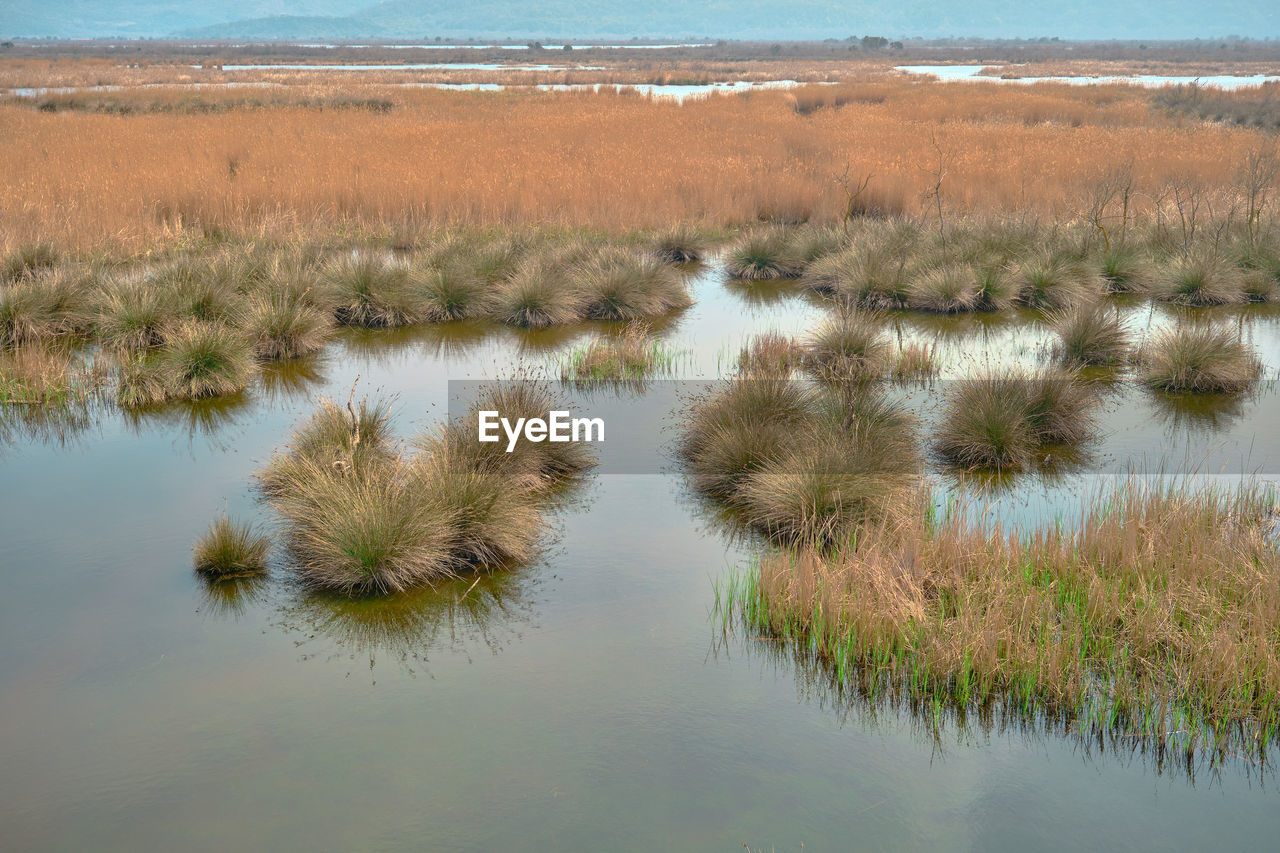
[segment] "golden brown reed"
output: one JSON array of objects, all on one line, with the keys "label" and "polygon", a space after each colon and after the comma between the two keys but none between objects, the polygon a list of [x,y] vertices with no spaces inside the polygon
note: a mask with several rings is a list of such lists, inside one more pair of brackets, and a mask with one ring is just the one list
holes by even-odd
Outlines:
[{"label": "golden brown reed", "polygon": [[[202,114],[177,111],[122,115],[83,111],[45,113],[15,99],[0,103],[0,192],[17,202],[0,211],[0,242],[10,247],[41,239],[59,246],[147,246],[178,231],[296,235],[300,229],[340,225],[392,229],[410,223],[508,224],[538,222],[610,228],[667,227],[679,220],[721,225],[758,219],[837,221],[849,207],[849,179],[871,174],[877,209],[922,211],[941,152],[946,167],[940,193],[947,205],[977,209],[1025,209],[1058,216],[1073,211],[1120,151],[1131,161],[1135,187],[1153,196],[1170,180],[1193,181],[1210,191],[1230,188],[1246,152],[1264,143],[1260,132],[1186,123],[1153,106],[1149,94],[1122,87],[959,87],[920,81],[890,79],[857,84],[856,97],[806,111],[796,111],[802,92],[764,91],[689,99],[683,104],[631,94],[568,92],[452,92],[338,82],[307,87],[302,96],[386,98],[386,112],[286,106]],[[215,101],[240,95],[201,89],[201,97]]]}]

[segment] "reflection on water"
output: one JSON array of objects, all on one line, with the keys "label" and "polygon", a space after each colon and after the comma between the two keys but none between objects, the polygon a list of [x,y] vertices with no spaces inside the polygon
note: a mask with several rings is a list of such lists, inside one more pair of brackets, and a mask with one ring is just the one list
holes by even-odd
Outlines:
[{"label": "reflection on water", "polygon": [[121,409],[124,422],[135,432],[140,434],[156,430],[177,431],[192,442],[197,438],[206,438],[212,447],[227,448],[233,445],[233,436],[228,433],[232,427],[243,425],[255,412],[254,395],[247,390],[233,395],[192,401],[179,401],[144,407]]},{"label": "reflection on water", "polygon": [[1042,747],[1052,740],[1063,740],[1098,770],[1111,763],[1129,765],[1136,762],[1155,775],[1173,775],[1192,785],[1220,780],[1225,771],[1237,772],[1261,784],[1277,777],[1272,745],[1253,745],[1256,752],[1232,743],[1228,732],[1218,741],[1171,724],[1152,737],[1124,734],[1118,728],[1086,721],[1065,707],[1027,707],[998,702],[964,705],[917,693],[907,685],[888,682],[869,669],[839,672],[834,662],[801,644],[761,633],[727,617],[712,644],[713,658],[740,656],[753,659],[780,674],[793,673],[799,701],[814,704],[837,720],[840,725],[871,731],[896,728],[905,722],[916,740],[930,746],[935,760],[945,761],[952,746],[988,745],[992,738],[1020,738],[1026,748]]},{"label": "reflection on water", "polygon": [[211,577],[196,573],[199,584],[199,612],[213,618],[238,620],[251,608],[260,604],[265,600],[270,587],[268,577],[264,572],[228,577]]},{"label": "reflection on water", "polygon": [[257,386],[266,405],[278,405],[290,400],[302,398],[312,395],[314,389],[327,383],[328,379],[325,370],[328,365],[324,352],[286,361],[271,362],[261,365],[257,378]]},{"label": "reflection on water", "polygon": [[289,590],[273,616],[273,625],[292,637],[304,659],[341,657],[366,660],[371,676],[379,659],[393,662],[412,672],[428,664],[430,653],[441,648],[467,655],[472,648],[483,647],[496,654],[534,618],[535,595],[539,584],[534,574],[519,569],[466,576],[427,588],[389,597],[350,598],[330,593],[300,589]]}]

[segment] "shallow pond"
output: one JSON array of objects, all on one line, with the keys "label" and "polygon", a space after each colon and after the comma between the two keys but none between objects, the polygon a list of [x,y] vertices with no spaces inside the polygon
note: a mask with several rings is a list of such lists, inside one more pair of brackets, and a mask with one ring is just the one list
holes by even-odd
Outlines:
[{"label": "shallow pond", "polygon": [[[449,401],[449,381],[509,375],[512,364],[547,365],[602,326],[533,333],[466,324],[389,333],[349,333],[318,359],[271,372],[240,399],[132,416],[108,412],[78,432],[35,436],[13,429],[0,440],[0,519],[6,592],[0,603],[0,824],[5,849],[545,849],[572,850],[750,849],[1128,849],[1268,846],[1280,827],[1270,771],[1229,765],[1216,774],[1160,773],[1139,754],[1090,749],[1068,733],[944,725],[937,739],[911,715],[840,698],[771,644],[724,632],[713,613],[715,579],[747,559],[752,548],[727,537],[670,465],[645,473],[599,472],[559,510],[542,559],[509,574],[383,602],[348,602],[299,594],[278,577],[263,585],[207,587],[190,571],[190,545],[223,507],[238,517],[267,519],[250,492],[250,475],[323,394],[345,396],[358,374],[362,391],[396,394],[397,427],[405,433],[437,423]],[[1191,453],[1274,474],[1280,453],[1280,398],[1270,386],[1226,411],[1176,416],[1144,392],[1123,391],[1108,405],[1100,461],[1066,482],[1027,478],[1006,495],[1014,503],[1071,507],[1088,476],[1151,448],[1199,442]],[[657,330],[679,352],[682,379],[713,378],[729,370],[740,344],[755,331],[802,333],[824,313],[785,284],[729,284],[712,268],[695,281],[696,306]],[[937,319],[903,315],[895,320],[905,338],[936,343],[953,376],[968,363],[1038,362],[1048,336],[1025,317]],[[1280,361],[1280,325],[1272,311],[1222,313],[1241,324],[1273,373]],[[1136,329],[1170,322],[1168,313],[1139,307],[1131,315]]]}]

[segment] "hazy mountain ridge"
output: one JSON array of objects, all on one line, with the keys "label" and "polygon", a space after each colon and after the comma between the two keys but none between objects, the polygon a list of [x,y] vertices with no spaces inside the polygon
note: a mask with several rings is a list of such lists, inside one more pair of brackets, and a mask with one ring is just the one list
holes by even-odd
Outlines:
[{"label": "hazy mountain ridge", "polygon": [[34,0],[13,0],[0,9],[0,33],[9,35],[102,36],[170,36],[212,38],[324,38],[329,39],[455,37],[614,37],[690,35],[758,39],[815,39],[871,33],[890,35],[1004,37],[1058,36],[1069,39],[1118,38],[1212,38],[1235,34],[1258,38],[1280,36],[1280,4],[1230,0],[1211,5],[1198,0],[1081,0],[1073,5],[1046,6],[1010,0],[873,0],[780,2],[776,0],[700,0],[674,5],[647,0],[621,4],[616,2],[555,0],[533,4],[499,0],[395,0],[369,5],[361,0],[231,0],[216,7],[166,0],[72,0],[56,10]]}]

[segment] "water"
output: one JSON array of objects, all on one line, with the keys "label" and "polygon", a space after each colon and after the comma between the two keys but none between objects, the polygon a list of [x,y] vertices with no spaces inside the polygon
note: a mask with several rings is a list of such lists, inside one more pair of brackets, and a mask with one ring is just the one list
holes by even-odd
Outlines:
[{"label": "water", "polygon": [[[740,81],[691,85],[669,84],[565,84],[510,85],[495,83],[469,83],[423,82],[392,83],[383,85],[463,91],[501,91],[505,89],[548,91],[585,91],[630,90],[644,95],[681,101],[689,97],[718,93],[735,93],[757,90],[794,87],[802,84],[792,80],[756,82]],[[125,89],[138,90],[140,86],[96,85],[80,87],[15,88],[7,90],[7,94],[17,97],[30,98],[83,93],[121,91]],[[147,84],[159,88],[177,88],[195,90],[216,88],[271,87],[277,84],[260,81],[229,81],[217,83]],[[375,66],[383,69],[391,66]],[[280,66],[294,68],[300,66]]]},{"label": "water", "polygon": [[[864,849],[1265,848],[1280,830],[1275,791],[1236,766],[1197,780],[1158,774],[1138,756],[1088,753],[1072,737],[1032,731],[945,731],[936,742],[906,715],[845,705],[769,644],[722,633],[712,610],[713,581],[751,552],[724,535],[672,470],[644,475],[597,474],[557,512],[545,554],[533,564],[468,590],[466,583],[385,603],[354,605],[297,594],[278,578],[237,598],[200,582],[190,570],[190,544],[224,508],[240,518],[266,518],[248,488],[250,475],[324,393],[344,397],[358,374],[362,389],[395,393],[398,428],[406,434],[439,421],[451,379],[503,376],[514,362],[544,366],[603,325],[535,333],[466,324],[386,333],[351,332],[315,361],[277,371],[240,399],[133,417],[110,413],[63,442],[13,436],[0,447],[0,522],[6,590],[0,609],[0,817],[5,849],[617,849]],[[721,376],[748,335],[767,329],[800,334],[824,315],[787,285],[729,285],[713,269],[695,282],[697,305],[657,330],[681,352],[684,378]],[[1166,419],[1145,392],[1110,406],[1107,447],[1134,449],[1198,436],[1272,460],[1277,451],[1280,398],[1270,388],[1212,427]],[[1036,363],[1048,335],[1023,317],[931,319],[902,316],[904,337],[937,342],[946,360]],[[1218,312],[1243,324],[1273,373],[1280,362],[1280,330],[1273,310]],[[1029,479],[1015,491],[1026,500],[1050,499],[1060,487]],[[1137,309],[1132,322],[1146,329],[1147,310]]]},{"label": "water", "polygon": [[945,82],[958,81],[990,81],[1008,83],[1058,82],[1079,85],[1122,83],[1152,87],[1195,84],[1225,89],[1234,89],[1259,86],[1268,82],[1280,81],[1280,75],[1246,75],[1242,76],[1224,75],[1181,76],[1141,75],[1119,76],[1057,76],[1006,78],[981,75],[987,65],[901,65],[894,69],[910,74],[933,76]]}]

